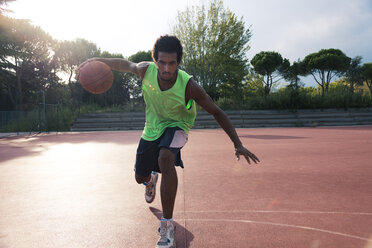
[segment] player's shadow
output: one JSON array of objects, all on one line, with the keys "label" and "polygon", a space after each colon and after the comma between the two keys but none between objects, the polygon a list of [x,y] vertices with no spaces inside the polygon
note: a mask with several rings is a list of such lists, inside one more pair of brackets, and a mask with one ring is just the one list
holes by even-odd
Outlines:
[{"label": "player's shadow", "polygon": [[[194,235],[183,226],[177,222],[175,221],[174,221],[176,228],[176,242],[177,248],[189,248],[190,246],[191,241],[194,239]],[[149,207],[150,211],[160,220],[162,216],[162,212],[158,209],[157,208]]]},{"label": "player's shadow", "polygon": [[239,135],[239,137],[247,138],[260,139],[270,140],[281,139],[303,139],[307,137],[292,136],[274,135]]}]

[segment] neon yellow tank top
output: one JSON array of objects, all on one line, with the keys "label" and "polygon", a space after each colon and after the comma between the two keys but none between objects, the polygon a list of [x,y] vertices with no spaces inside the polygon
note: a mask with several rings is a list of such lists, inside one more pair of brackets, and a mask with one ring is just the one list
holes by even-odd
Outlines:
[{"label": "neon yellow tank top", "polygon": [[146,104],[146,121],[144,130],[141,137],[145,140],[150,141],[158,139],[163,133],[167,127],[178,127],[182,129],[187,133],[193,125],[196,115],[196,107],[194,101],[190,100],[186,107],[185,100],[185,93],[187,84],[191,77],[185,72],[181,70],[178,70],[178,75],[175,84],[170,89],[163,91],[160,89],[157,76],[158,72],[157,67],[153,61],[148,67],[142,83],[142,89],[144,100]]}]

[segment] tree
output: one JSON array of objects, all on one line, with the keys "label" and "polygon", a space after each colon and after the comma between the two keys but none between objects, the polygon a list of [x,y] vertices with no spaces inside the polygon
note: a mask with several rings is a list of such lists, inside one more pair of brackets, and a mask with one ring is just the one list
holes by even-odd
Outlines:
[{"label": "tree", "polygon": [[235,14],[223,6],[223,1],[219,0],[212,0],[208,6],[193,6],[185,11],[179,12],[172,32],[180,39],[183,44],[184,50],[184,57],[181,67],[188,72],[193,75],[214,100],[227,94],[241,94],[240,88],[243,80],[248,71],[246,52],[249,48],[248,43],[251,37],[250,29],[246,29],[242,18],[238,19]]},{"label": "tree", "polygon": [[265,96],[265,86],[262,79],[262,76],[256,74],[250,68],[250,71],[246,77],[245,81],[244,96],[247,97],[261,97]]},{"label": "tree", "polygon": [[331,81],[335,76],[342,76],[346,72],[349,67],[351,59],[344,54],[341,50],[332,48],[330,49],[322,49],[318,52],[307,55],[302,62],[306,70],[304,75],[309,75],[311,74],[317,83],[322,89],[322,97],[328,90],[328,88]]},{"label": "tree", "polygon": [[[138,77],[132,76],[133,81],[132,79],[129,83],[130,83],[129,87],[130,97],[133,99],[140,99],[142,103],[142,97],[141,99],[142,95],[141,87],[142,81]],[[132,62],[138,63],[144,61],[151,61],[153,60],[151,51],[149,50],[147,51],[140,51],[133,55],[129,56],[128,60]]]},{"label": "tree", "polygon": [[283,72],[283,77],[290,82],[291,87],[298,88],[300,85],[301,84],[299,76],[303,74],[304,74],[305,69],[303,67],[303,63],[302,65],[301,61],[294,61],[292,65],[287,68],[288,69]]},{"label": "tree", "polygon": [[362,85],[363,83],[363,81],[361,75],[361,64],[362,58],[361,56],[357,56],[351,60],[349,67],[346,72],[345,75],[346,80],[349,82],[350,86],[350,90],[353,94],[354,93],[354,89],[356,85]]},{"label": "tree", "polygon": [[[35,73],[39,75],[40,69],[46,69],[41,65],[44,63],[51,63],[51,60],[54,42],[51,36],[43,31],[40,27],[36,27],[32,25],[26,20],[19,20],[2,16],[0,16],[1,20],[0,30],[2,31],[2,35],[0,37],[0,64],[2,69],[15,74],[16,80],[16,86],[12,85],[7,85],[11,87],[16,87],[16,91],[15,98],[17,103],[15,108],[22,110],[24,106],[23,105],[24,93],[25,87],[33,86],[35,90],[41,90],[41,88],[31,84],[30,77],[27,78],[27,73]],[[13,91],[9,91],[10,94]]]},{"label": "tree", "polygon": [[265,85],[265,95],[269,95],[270,92],[273,85],[283,78],[283,76],[288,69],[290,65],[289,61],[287,59],[283,59],[279,53],[272,51],[262,51],[254,56],[251,62],[254,71],[259,74],[263,76],[263,81]]},{"label": "tree", "polygon": [[289,106],[295,109],[299,108],[301,100],[300,95],[300,87],[304,85],[300,81],[299,75],[302,75],[304,72],[303,64],[299,61],[296,62],[295,63],[294,61],[292,65],[288,67],[288,69],[284,71],[283,75],[284,79],[288,80],[290,83],[287,87],[287,92],[289,92],[290,98]]},{"label": "tree", "polygon": [[16,1],[14,0],[0,0],[0,15],[3,15],[4,12],[9,12],[10,10],[4,8],[1,6],[6,6],[9,2]]},{"label": "tree", "polygon": [[100,49],[98,49],[96,44],[80,38],[73,41],[60,41],[56,46],[54,58],[56,60],[62,71],[68,73],[69,77],[68,81],[69,85],[73,76],[78,66],[84,61],[90,58],[99,56],[100,52]]},{"label": "tree", "polygon": [[[105,102],[105,105],[115,105],[113,104],[119,105],[124,103],[128,103],[130,99],[130,95],[135,81],[134,77],[132,74],[115,71],[113,71],[114,75],[114,80],[113,84],[111,88],[108,92],[102,95],[107,98]],[[123,54],[112,54],[106,51],[100,55],[100,57],[107,58],[123,58]]]},{"label": "tree", "polygon": [[364,63],[362,66],[361,70],[362,80],[365,81],[372,95],[372,63]]},{"label": "tree", "polygon": [[68,84],[70,99],[77,101],[78,106],[80,107],[84,92],[81,87],[80,84],[73,80],[78,66],[83,62],[88,59],[94,57],[98,57],[101,53],[99,49],[96,44],[81,38],[70,41],[60,41],[56,44],[55,49],[55,53],[53,59],[63,73],[67,73],[68,77]]},{"label": "tree", "polygon": [[152,56],[150,49],[149,51],[140,51],[133,55],[129,56],[128,60],[132,62],[137,63],[144,61],[153,61]]}]

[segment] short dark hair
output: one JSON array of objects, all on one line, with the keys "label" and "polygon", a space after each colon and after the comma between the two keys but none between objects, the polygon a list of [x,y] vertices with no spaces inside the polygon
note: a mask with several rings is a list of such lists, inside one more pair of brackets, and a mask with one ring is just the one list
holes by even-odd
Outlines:
[{"label": "short dark hair", "polygon": [[154,60],[154,61],[158,61],[158,53],[161,52],[173,53],[177,53],[177,60],[178,64],[180,63],[183,55],[183,48],[179,39],[175,36],[163,35],[165,36],[160,36],[156,41],[153,48],[152,52],[152,56]]}]

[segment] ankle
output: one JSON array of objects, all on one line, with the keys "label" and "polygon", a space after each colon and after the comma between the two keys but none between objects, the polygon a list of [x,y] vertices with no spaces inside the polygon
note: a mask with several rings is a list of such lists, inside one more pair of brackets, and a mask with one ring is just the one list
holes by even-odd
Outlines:
[{"label": "ankle", "polygon": [[167,221],[173,222],[173,218],[168,218],[170,219],[166,218],[165,219],[162,215],[161,221],[164,221],[169,222]]}]

